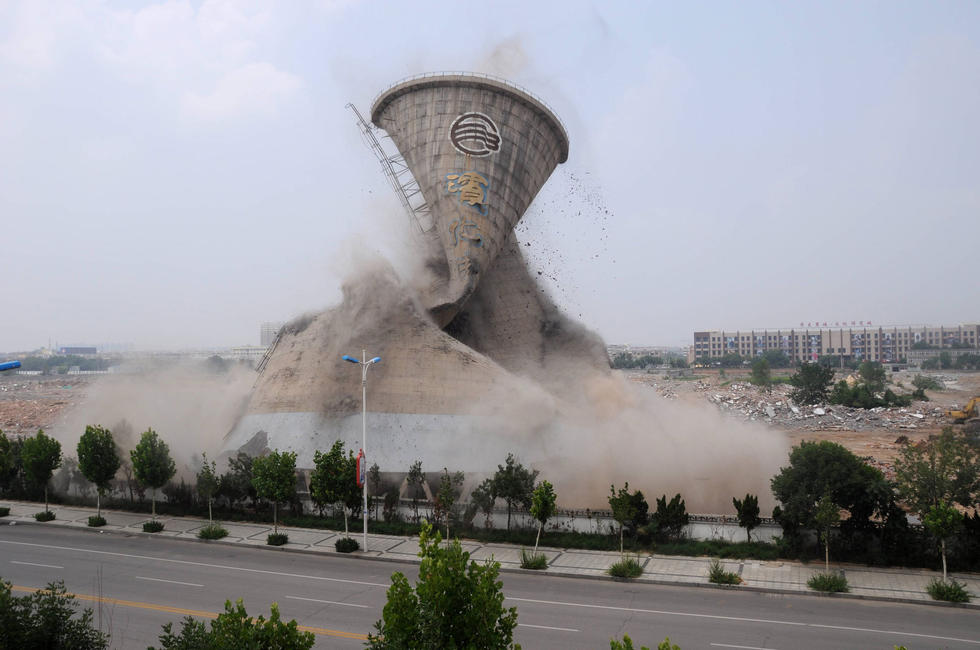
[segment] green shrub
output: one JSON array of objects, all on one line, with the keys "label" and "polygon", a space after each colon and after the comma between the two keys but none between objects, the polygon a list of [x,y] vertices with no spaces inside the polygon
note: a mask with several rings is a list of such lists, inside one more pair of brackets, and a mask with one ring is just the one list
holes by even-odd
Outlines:
[{"label": "green shrub", "polygon": [[10,512],[10,508],[8,507],[0,507],[0,517],[4,517],[8,516]]},{"label": "green shrub", "polygon": [[345,537],[335,541],[335,548],[338,553],[349,553],[360,550],[359,543],[354,539],[349,537]]},{"label": "green shrub", "polygon": [[546,569],[548,565],[547,557],[542,553],[535,554],[522,549],[521,552],[521,561],[520,566],[525,569],[540,570]]},{"label": "green shrub", "polygon": [[971,598],[971,594],[965,589],[965,584],[957,582],[954,578],[946,581],[936,578],[929,583],[926,589],[930,596],[935,600],[940,600],[949,602],[960,603],[970,602]]},{"label": "green shrub", "polygon": [[219,525],[217,524],[209,524],[199,530],[197,537],[200,539],[207,540],[215,540],[223,538],[228,535],[228,531]]},{"label": "green shrub", "polygon": [[849,587],[846,578],[842,573],[820,573],[812,575],[807,582],[808,587],[816,591],[831,593],[844,592],[849,592]]},{"label": "green shrub", "polygon": [[288,535],[284,533],[270,533],[267,538],[267,545],[276,546],[280,546],[285,545],[288,541]]},{"label": "green shrub", "polygon": [[708,576],[709,582],[716,584],[729,585],[737,585],[742,583],[742,579],[737,573],[724,570],[719,560],[716,558],[711,561],[708,572]]},{"label": "green shrub", "polygon": [[315,643],[314,633],[300,630],[295,620],[282,622],[277,604],[272,602],[270,616],[267,620],[262,614],[255,619],[246,612],[242,599],[238,599],[234,606],[229,600],[225,604],[225,611],[219,614],[216,619],[210,622],[210,630],[206,623],[187,616],[182,620],[180,630],[175,633],[172,622],[165,624],[159,638],[161,650],[182,650],[202,648],[288,648],[296,650],[309,650]]},{"label": "green shrub", "polygon": [[640,565],[638,557],[624,556],[621,560],[613,564],[608,570],[610,576],[622,578],[635,578],[640,576],[643,572],[642,566]]},{"label": "green shrub", "polygon": [[90,516],[88,519],[88,527],[99,527],[104,526],[108,523],[105,518],[97,515],[98,516]]},{"label": "green shrub", "polygon": [[76,599],[66,591],[62,581],[49,583],[46,588],[24,596],[14,596],[10,582],[0,580],[0,646],[7,648],[70,648],[80,650],[102,650],[109,646],[109,637],[98,630],[93,620],[93,612],[90,608],[79,611]]},{"label": "green shrub", "polygon": [[142,527],[143,532],[154,533],[160,532],[164,529],[164,525],[161,521],[152,520],[144,523]]},{"label": "green shrub", "polygon": [[34,514],[34,518],[39,522],[46,522],[51,521],[56,519],[55,513],[49,511],[42,511]]}]

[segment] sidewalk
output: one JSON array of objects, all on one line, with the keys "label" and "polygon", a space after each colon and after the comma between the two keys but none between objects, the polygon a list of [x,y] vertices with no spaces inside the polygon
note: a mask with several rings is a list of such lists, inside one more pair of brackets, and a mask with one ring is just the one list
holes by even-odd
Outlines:
[{"label": "sidewalk", "polygon": [[[851,589],[850,594],[841,596],[942,605],[932,600],[925,591],[926,584],[940,573],[923,569],[883,568],[834,564],[832,568],[844,571]],[[131,534],[152,535],[142,532],[142,524],[149,519],[148,515],[112,510],[102,510],[108,525],[100,528],[89,528],[86,520],[96,512],[94,508],[54,505],[50,507],[57,519],[40,525],[32,516],[44,507],[34,502],[2,501],[0,505],[10,505],[10,515],[0,519],[0,525],[29,524]],[[806,582],[811,575],[822,571],[824,565],[816,562],[808,564],[792,561],[723,560],[725,570],[737,572],[745,583],[732,589],[818,595],[807,587]],[[707,573],[711,558],[641,554],[639,558],[645,572],[636,582],[709,587]],[[615,552],[539,547],[549,560],[548,569],[536,573],[569,577],[610,579],[605,572],[620,556]],[[353,553],[351,557],[418,562],[418,537],[368,534],[369,551]],[[333,544],[344,534],[328,530],[296,528],[279,526],[279,530],[288,534],[290,543],[276,550],[338,555]],[[503,571],[520,571],[520,546],[462,540],[461,545],[478,562],[490,557],[500,563]],[[215,543],[234,544],[264,547],[272,528],[263,524],[221,522],[230,535]],[[158,516],[165,528],[158,536],[197,541],[196,531],[207,524],[207,520],[191,517]],[[980,574],[954,572],[953,577],[962,582],[976,598],[980,598]],[[352,529],[351,536],[361,543],[361,533]],[[966,606],[980,609],[980,603]]]}]

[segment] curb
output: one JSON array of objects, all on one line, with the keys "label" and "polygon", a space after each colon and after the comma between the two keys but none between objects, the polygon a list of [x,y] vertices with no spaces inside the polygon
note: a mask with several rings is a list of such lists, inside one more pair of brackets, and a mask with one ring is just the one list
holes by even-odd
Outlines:
[{"label": "curb", "polygon": [[[742,592],[843,599],[860,600],[976,610],[980,610],[980,603],[964,603],[847,593],[830,593],[744,585],[736,586],[641,577],[633,579],[617,578],[605,575],[566,573],[547,569],[543,571],[500,566],[500,573],[531,574],[550,578],[577,579],[683,587],[718,589],[733,592]],[[331,557],[418,565],[420,561],[413,559],[366,555],[361,552],[343,553],[311,550],[306,548],[244,544],[240,542],[220,540],[204,540],[196,538],[163,536],[138,530],[109,529],[71,526],[71,530],[79,530],[91,533],[111,534],[229,546],[265,551],[273,551],[323,557],[327,555]],[[42,526],[50,522],[26,521],[10,521],[10,524]]]}]

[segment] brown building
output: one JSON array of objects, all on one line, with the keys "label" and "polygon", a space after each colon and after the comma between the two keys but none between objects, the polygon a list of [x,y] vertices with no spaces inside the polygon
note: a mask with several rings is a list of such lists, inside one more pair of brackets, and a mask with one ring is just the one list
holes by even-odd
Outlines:
[{"label": "brown building", "polygon": [[869,324],[831,326],[815,324],[792,328],[694,332],[694,343],[689,352],[689,361],[693,363],[698,359],[719,359],[731,353],[746,357],[759,356],[769,350],[783,351],[792,361],[812,361],[823,355],[841,356],[845,359],[897,362],[907,359],[914,346],[936,348],[971,348],[975,350],[980,346],[980,323],[947,326],[907,326],[873,327]]}]

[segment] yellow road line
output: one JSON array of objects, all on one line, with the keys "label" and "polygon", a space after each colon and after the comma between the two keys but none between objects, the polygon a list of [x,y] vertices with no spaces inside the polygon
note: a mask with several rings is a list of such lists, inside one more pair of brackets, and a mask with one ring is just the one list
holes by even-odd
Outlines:
[{"label": "yellow road line", "polygon": [[[214,612],[195,610],[137,601],[133,601],[83,594],[68,593],[68,595],[83,601],[98,602],[109,604],[164,612],[211,619],[217,618],[218,613]],[[368,635],[316,627],[299,625],[297,629],[320,635],[360,640],[366,640]],[[12,590],[31,593],[46,590],[38,588],[16,585],[12,585]]]}]

